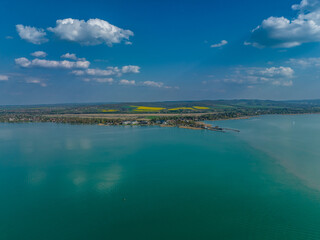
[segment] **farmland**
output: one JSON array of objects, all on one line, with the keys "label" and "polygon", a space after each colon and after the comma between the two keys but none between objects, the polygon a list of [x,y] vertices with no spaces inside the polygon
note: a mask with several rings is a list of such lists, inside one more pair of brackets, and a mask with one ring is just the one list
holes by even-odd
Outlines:
[{"label": "farmland", "polygon": [[203,129],[208,126],[203,125],[201,121],[241,118],[269,114],[295,114],[320,113],[320,101],[315,100],[309,101],[274,101],[252,100],[216,100],[212,101],[194,101],[172,102],[123,103],[77,104],[46,105],[28,106],[4,106],[0,107],[0,122],[48,122],[59,123],[82,124],[117,125],[139,125],[144,126],[153,125],[172,126],[193,129]]}]

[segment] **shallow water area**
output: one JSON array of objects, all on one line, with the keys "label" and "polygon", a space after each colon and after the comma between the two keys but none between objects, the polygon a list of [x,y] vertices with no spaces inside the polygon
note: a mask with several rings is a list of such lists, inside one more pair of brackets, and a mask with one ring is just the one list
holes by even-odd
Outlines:
[{"label": "shallow water area", "polygon": [[149,127],[121,127],[61,125],[55,124],[0,124],[0,240],[31,239],[207,239],[320,239],[320,194],[315,186],[320,182],[316,173],[320,165],[318,144],[320,139],[319,115],[305,115],[303,116],[266,116],[242,120],[217,122],[219,126],[240,129],[240,133],[225,133],[173,128]]}]

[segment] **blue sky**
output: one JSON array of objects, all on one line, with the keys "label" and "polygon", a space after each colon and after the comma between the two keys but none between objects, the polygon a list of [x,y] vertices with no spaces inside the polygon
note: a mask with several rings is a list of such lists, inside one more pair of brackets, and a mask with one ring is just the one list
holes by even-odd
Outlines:
[{"label": "blue sky", "polygon": [[150,101],[252,98],[261,99],[306,99],[319,98],[320,80],[320,4],[318,0],[289,1],[259,0],[230,1],[226,0],[198,1],[147,1],[143,0],[131,1],[68,1],[14,1],[2,0],[0,6],[0,104],[31,104],[91,102]]}]

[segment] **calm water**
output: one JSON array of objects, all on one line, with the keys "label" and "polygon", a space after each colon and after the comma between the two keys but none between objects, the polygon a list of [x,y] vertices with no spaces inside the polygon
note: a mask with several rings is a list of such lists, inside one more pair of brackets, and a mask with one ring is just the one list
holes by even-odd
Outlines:
[{"label": "calm water", "polygon": [[173,128],[80,126],[45,124],[0,124],[0,240],[46,240],[131,239],[143,240],[158,239],[255,239],[259,240],[268,239],[320,239],[320,115],[304,115],[302,116],[265,116],[246,120],[226,121],[213,124],[240,129],[240,133],[220,133]]}]

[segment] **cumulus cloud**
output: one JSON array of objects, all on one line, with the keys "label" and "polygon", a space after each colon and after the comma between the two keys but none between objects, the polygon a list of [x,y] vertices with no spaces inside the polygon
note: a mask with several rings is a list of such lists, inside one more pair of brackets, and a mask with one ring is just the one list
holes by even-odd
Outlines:
[{"label": "cumulus cloud", "polygon": [[47,29],[52,32],[61,39],[79,43],[83,45],[92,45],[105,44],[111,46],[116,43],[119,43],[123,41],[129,40],[130,37],[134,35],[132,31],[123,29],[113,25],[108,22],[104,20],[98,19],[90,19],[87,21],[77,19],[67,18],[68,19],[57,20],[54,28],[51,27]]},{"label": "cumulus cloud", "polygon": [[280,66],[282,67],[276,67],[266,68],[257,72],[259,74],[260,74],[265,77],[272,78],[292,78],[294,73],[294,71],[292,68],[288,67],[284,67]]},{"label": "cumulus cloud", "polygon": [[229,43],[225,40],[223,40],[219,43],[211,45],[211,48],[216,48],[221,47]]},{"label": "cumulus cloud", "polygon": [[296,4],[292,5],[292,9],[295,10],[311,10],[319,7],[320,5],[319,1],[317,0],[303,0],[299,3],[301,4]]},{"label": "cumulus cloud", "polygon": [[38,51],[31,53],[32,56],[40,58],[43,58],[47,56],[47,53],[43,51]]},{"label": "cumulus cloud", "polygon": [[63,68],[68,69],[77,68],[81,68],[85,69],[89,67],[90,63],[91,62],[85,61],[70,61],[66,60],[60,61],[51,60],[39,59],[38,58],[34,59],[31,61],[29,59],[22,57],[23,58],[19,58],[15,59],[15,63],[20,66],[26,68],[34,67],[49,68]]},{"label": "cumulus cloud", "polygon": [[94,78],[93,80],[97,81],[95,82],[104,83],[112,83],[114,81],[113,78]]},{"label": "cumulus cloud", "polygon": [[150,81],[144,81],[143,84],[144,86],[157,87],[159,88],[164,87],[164,83],[160,82]]},{"label": "cumulus cloud", "polygon": [[140,68],[139,66],[129,65],[127,66],[123,66],[122,69],[122,73],[140,73]]},{"label": "cumulus cloud", "polygon": [[304,67],[302,68],[311,67],[319,67],[320,65],[320,58],[292,58],[287,61],[287,63],[295,66]]},{"label": "cumulus cloud", "polygon": [[15,63],[20,66],[23,67],[28,67],[32,64],[31,63],[27,58],[23,57],[21,58],[19,58],[15,59]]},{"label": "cumulus cloud", "polygon": [[135,85],[136,84],[135,80],[129,80],[123,79],[119,81],[119,84],[122,85]]},{"label": "cumulus cloud", "polygon": [[27,78],[26,81],[26,83],[35,84],[37,84],[41,86],[41,87],[45,87],[48,85],[41,80],[43,79],[35,78]]},{"label": "cumulus cloud", "polygon": [[74,53],[70,54],[71,53],[68,53],[64,54],[60,57],[63,58],[75,60],[77,60],[78,59]]},{"label": "cumulus cloud", "polygon": [[0,81],[8,81],[9,80],[9,76],[5,75],[0,75]]},{"label": "cumulus cloud", "polygon": [[62,58],[74,60],[84,61],[87,59],[83,58],[79,58],[76,56],[77,55],[73,53],[69,54],[71,53],[68,53],[64,54],[60,57]]},{"label": "cumulus cloud", "polygon": [[110,84],[114,82],[113,78],[84,78],[83,80],[87,82],[94,81],[100,83],[110,83]]},{"label": "cumulus cloud", "polygon": [[48,40],[46,37],[46,33],[43,28],[42,30],[41,28],[38,29],[34,27],[26,26],[19,24],[17,26],[16,24],[16,29],[21,39],[23,39],[34,44],[41,44],[47,42]]},{"label": "cumulus cloud", "polygon": [[105,76],[118,75],[120,72],[119,68],[115,67],[108,67],[106,70],[102,69],[88,69],[84,72],[88,75],[95,76]]},{"label": "cumulus cloud", "polygon": [[255,84],[269,84],[281,86],[293,86],[292,78],[294,77],[294,71],[291,67],[287,67],[279,66],[281,67],[259,68],[240,68],[236,69],[232,75],[222,80],[227,83],[248,84],[251,86]]},{"label": "cumulus cloud", "polygon": [[245,45],[251,45],[255,47],[260,47],[289,48],[293,47],[298,46],[304,43],[315,42],[320,42],[320,4],[318,0],[303,0],[298,4],[292,5],[292,9],[298,11],[297,16],[292,19],[288,19],[284,17],[276,17],[272,16],[266,19],[257,27],[253,30],[250,41],[245,42]]},{"label": "cumulus cloud", "polygon": [[135,73],[140,73],[140,68],[139,66],[129,65],[127,66],[123,66],[122,68],[116,67],[111,67],[113,66],[108,67],[105,69],[101,69],[97,68],[93,69],[94,68],[86,69],[85,71],[77,70],[72,71],[72,74],[79,76],[83,75],[98,76],[116,76],[120,77],[122,74]]},{"label": "cumulus cloud", "polygon": [[80,76],[85,75],[85,71],[81,70],[73,70],[71,73],[77,76]]},{"label": "cumulus cloud", "polygon": [[[120,85],[133,86],[142,86],[159,88],[163,88],[170,89],[174,88],[175,89],[180,89],[177,87],[172,87],[164,85],[164,83],[160,82],[151,81],[147,81],[137,82],[134,80],[133,80],[122,79],[116,82]],[[96,77],[89,76],[82,79],[82,80],[86,82],[93,82],[104,83],[108,83],[110,84],[115,82],[116,81],[112,78],[110,78]],[[84,75],[86,71],[78,70],[74,70],[73,73],[79,76],[80,76]]]}]

